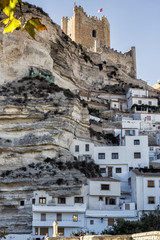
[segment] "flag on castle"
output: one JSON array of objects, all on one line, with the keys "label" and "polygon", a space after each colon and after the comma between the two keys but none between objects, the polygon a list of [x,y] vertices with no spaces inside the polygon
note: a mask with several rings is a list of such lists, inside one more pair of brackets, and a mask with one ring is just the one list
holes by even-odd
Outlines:
[{"label": "flag on castle", "polygon": [[99,13],[103,11],[103,8],[102,8],[98,10],[98,14]]}]

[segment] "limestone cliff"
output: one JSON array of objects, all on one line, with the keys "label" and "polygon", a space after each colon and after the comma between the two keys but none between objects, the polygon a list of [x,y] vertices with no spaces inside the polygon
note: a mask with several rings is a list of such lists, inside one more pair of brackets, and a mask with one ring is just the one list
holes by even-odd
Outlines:
[{"label": "limestone cliff", "polygon": [[[108,92],[114,89],[112,85],[116,86],[117,91],[124,95],[129,83],[130,84],[142,87],[149,88],[145,82],[133,78],[127,74],[127,70],[121,68],[110,60],[107,63],[99,53],[95,55],[84,51],[82,46],[78,45],[62,32],[59,26],[53,23],[49,17],[40,9],[26,3],[24,10],[27,19],[30,15],[41,18],[42,23],[47,26],[47,30],[36,35],[36,40],[31,39],[25,32],[16,31],[13,33],[3,35],[1,28],[0,37],[0,145],[0,226],[8,226],[8,232],[21,232],[26,233],[31,232],[31,226],[32,216],[31,209],[33,193],[36,190],[43,190],[48,192],[53,198],[59,195],[71,195],[80,194],[80,189],[81,185],[86,183],[86,177],[99,176],[99,172],[97,167],[92,163],[82,163],[74,160],[69,151],[70,145],[74,138],[83,139],[88,141],[92,140],[100,144],[112,143],[109,135],[109,142],[101,132],[97,138],[94,130],[90,128],[89,115],[88,109],[85,103],[80,98],[80,92]],[[39,73],[44,73],[34,76],[26,77],[31,67]],[[46,79],[49,74],[55,76],[55,84]],[[23,208],[19,205],[21,200],[25,200],[26,204]],[[125,86],[124,92],[121,90]],[[79,96],[75,95],[79,92]]]}]

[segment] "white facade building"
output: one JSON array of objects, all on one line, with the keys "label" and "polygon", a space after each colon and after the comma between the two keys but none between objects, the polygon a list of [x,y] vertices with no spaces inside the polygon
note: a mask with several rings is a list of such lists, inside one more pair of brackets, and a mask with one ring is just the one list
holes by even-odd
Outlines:
[{"label": "white facade building", "polygon": [[104,177],[106,178],[101,177],[99,178],[94,178],[88,179],[88,184],[82,186],[81,195],[76,196],[56,197],[52,197],[47,194],[43,191],[36,191],[34,194],[34,203],[32,207],[33,215],[33,220],[32,225],[33,229],[32,238],[37,240],[42,239],[45,235],[52,236],[53,232],[53,222],[56,221],[58,222],[58,232],[60,236],[68,237],[75,233],[83,231],[87,232],[90,234],[94,233],[99,234],[105,229],[113,225],[115,220],[119,218],[123,218],[129,220],[136,218],[136,212],[134,203],[120,203],[119,199],[120,197],[120,181],[112,178]]},{"label": "white facade building", "polygon": [[[128,136],[124,136],[123,141],[123,146],[96,146],[92,143],[77,140],[72,144],[71,149],[71,153],[79,159],[84,157],[85,159],[86,153],[86,144],[88,149],[89,149],[88,153],[94,161],[95,163],[99,165],[102,175],[105,176],[113,177],[121,181],[121,191],[128,191],[128,180],[130,176],[129,172],[132,168],[147,167],[149,166],[149,161],[148,136],[142,136],[134,135],[137,133],[132,130]],[[129,129],[125,131],[130,131]],[[124,132],[127,134],[128,132]]]},{"label": "white facade building", "polygon": [[157,106],[158,106],[158,99],[154,97],[149,97],[148,94],[148,90],[132,88],[130,88],[127,93],[126,95],[128,108],[130,110],[134,104],[138,105],[140,106],[142,107],[137,107],[135,108],[135,112],[140,112],[138,111],[144,112],[148,112],[149,110],[150,112],[149,107],[146,107],[140,105]]},{"label": "white facade building", "polygon": [[160,203],[160,169],[136,169],[132,171],[131,178],[132,197],[132,201],[134,201],[135,202],[137,206],[137,210],[140,217],[140,215],[143,210],[146,211],[155,210],[158,205],[159,207]]}]

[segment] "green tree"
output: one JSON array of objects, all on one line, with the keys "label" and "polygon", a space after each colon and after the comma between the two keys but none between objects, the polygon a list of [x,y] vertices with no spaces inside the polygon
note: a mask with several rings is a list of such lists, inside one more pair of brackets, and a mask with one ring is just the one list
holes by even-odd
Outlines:
[{"label": "green tree", "polygon": [[115,224],[110,228],[108,229],[106,229],[101,233],[104,234],[118,235],[125,234],[130,234],[143,232],[156,231],[160,231],[160,210],[157,208],[156,210],[152,211],[149,213],[143,213],[141,219],[136,221],[117,220]]},{"label": "green tree", "polygon": [[[32,18],[28,20],[26,20],[24,15],[23,12],[23,4],[22,0],[0,0],[0,13],[3,12],[6,16],[6,18],[2,20],[3,24],[5,25],[3,33],[12,32],[16,29],[21,29],[22,31],[26,30],[32,38],[35,38],[35,30],[40,31],[46,30],[46,26],[41,23],[39,18]],[[17,8],[18,6],[20,10],[20,17],[15,16],[15,11]]]}]

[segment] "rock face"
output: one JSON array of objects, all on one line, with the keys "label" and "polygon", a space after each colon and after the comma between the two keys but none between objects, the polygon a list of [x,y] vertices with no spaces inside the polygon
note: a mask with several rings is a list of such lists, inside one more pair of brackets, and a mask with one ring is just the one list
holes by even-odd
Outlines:
[{"label": "rock face", "polygon": [[[47,158],[42,162],[36,164],[34,163],[28,165],[20,168],[4,171],[0,173],[0,227],[5,227],[9,233],[32,233],[32,200],[34,197],[34,192],[38,190],[45,190],[53,199],[57,197],[64,196],[68,196],[77,195],[81,194],[81,189],[82,184],[86,184],[86,177],[90,177],[101,176],[98,167],[92,162],[88,163],[75,161],[71,155],[65,151],[60,151],[59,156],[54,159]],[[24,205],[21,203],[24,202]]]},{"label": "rock face", "polygon": [[0,156],[1,160],[0,165],[1,169],[6,169],[18,166],[22,166],[37,161],[41,161],[47,157],[55,157],[60,150],[69,150],[70,145],[72,142],[74,137],[81,137],[90,138],[89,129],[89,116],[87,108],[83,106],[80,99],[73,94],[68,90],[62,89],[46,80],[42,76],[39,78],[25,78],[17,82],[13,82],[6,85],[1,86],[0,91],[0,100],[1,104],[0,113]]},{"label": "rock face", "polygon": [[[14,80],[19,79],[25,76],[31,65],[40,68],[44,68],[52,72],[55,77],[55,82],[59,85],[74,91],[84,90],[88,91],[101,90],[107,85],[119,84],[125,82],[147,88],[148,87],[146,82],[134,78],[135,74],[131,69],[132,64],[127,59],[134,53],[133,49],[124,55],[116,52],[112,49],[104,50],[103,53],[90,53],[83,51],[82,46],[77,44],[70,39],[67,35],[63,33],[60,27],[52,22],[50,18],[40,9],[27,4],[25,5],[23,10],[27,19],[32,13],[32,16],[41,18],[42,23],[46,25],[48,31],[43,31],[36,35],[36,41],[32,39],[25,32],[16,31],[11,34],[0,34],[0,68],[1,76],[0,83],[6,82],[10,82]],[[121,65],[117,63],[121,61]]]},{"label": "rock face", "polygon": [[[127,74],[124,65],[122,69],[110,61],[106,62],[102,56],[98,54],[94,55],[83,51],[82,46],[76,44],[66,35],[61,31],[60,27],[53,23],[47,15],[40,9],[27,4],[23,7],[27,19],[32,12],[32,16],[42,18],[42,23],[46,25],[48,30],[37,34],[36,41],[32,39],[25,32],[16,31],[11,34],[0,34],[0,135],[0,226],[8,226],[7,232],[31,233],[31,228],[32,214],[31,209],[33,192],[37,190],[43,190],[50,194],[53,198],[59,195],[71,195],[80,194],[80,189],[81,185],[86,183],[86,177],[94,177],[100,175],[98,168],[92,163],[84,163],[74,160],[69,151],[73,138],[82,139],[89,141],[93,140],[99,144],[115,142],[116,145],[118,141],[109,134],[106,140],[102,133],[97,136],[96,131],[90,128],[89,115],[87,105],[75,94],[81,91],[88,92],[94,92],[109,91],[108,85],[112,90],[112,85],[117,85],[117,91],[123,94],[122,87],[130,84],[148,88],[146,83],[133,78]],[[26,77],[31,68],[41,74]],[[48,74],[55,76],[55,85],[47,78]],[[25,201],[25,206],[21,207],[21,201]]]}]

